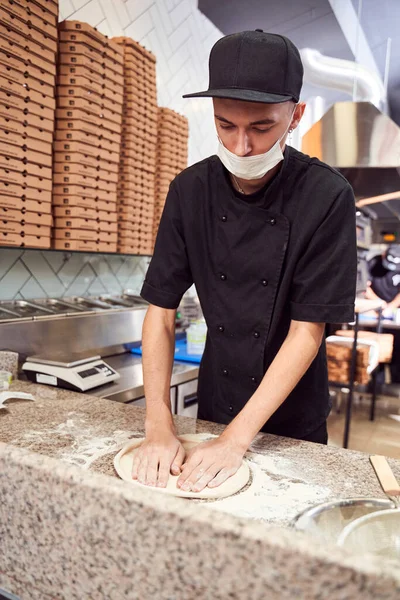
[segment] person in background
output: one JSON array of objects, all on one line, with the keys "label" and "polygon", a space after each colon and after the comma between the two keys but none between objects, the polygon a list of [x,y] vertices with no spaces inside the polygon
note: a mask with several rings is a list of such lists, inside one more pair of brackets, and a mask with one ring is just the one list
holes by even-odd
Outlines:
[{"label": "person in background", "polygon": [[[299,49],[286,37],[257,30],[228,35],[217,42],[210,53],[210,89],[188,97],[212,97],[219,152],[181,172],[171,184],[158,231],[155,249],[140,295],[150,303],[143,327],[143,367],[146,403],[146,439],[135,458],[131,477],[144,484],[165,487],[170,473],[180,475],[177,486],[192,492],[220,485],[237,471],[247,449],[259,431],[327,444],[327,417],[331,409],[324,338],[325,323],[345,323],[353,321],[357,270],[355,204],[352,188],[344,177],[329,166],[286,145],[287,136],[299,124],[306,106],[300,100],[303,72]],[[198,390],[199,418],[227,425],[219,437],[198,445],[186,456],[176,434],[170,403],[170,388],[174,351],[176,310],[184,293],[194,282],[208,329],[206,347],[200,367]]]},{"label": "person in background", "polygon": [[[366,294],[367,299],[379,299],[384,301],[383,317],[389,319],[393,319],[400,308],[400,244],[390,245],[382,255],[378,255],[372,258],[368,263],[369,279]],[[397,330],[393,330],[394,340],[394,345],[391,366],[391,378],[393,383],[400,383],[400,332]]]}]

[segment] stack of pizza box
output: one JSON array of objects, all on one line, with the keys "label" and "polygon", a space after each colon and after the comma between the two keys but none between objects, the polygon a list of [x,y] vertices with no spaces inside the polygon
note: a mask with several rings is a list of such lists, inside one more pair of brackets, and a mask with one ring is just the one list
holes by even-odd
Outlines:
[{"label": "stack of pizza box", "polygon": [[121,47],[87,24],[76,21],[65,21],[59,24],[59,46],[56,97],[56,119],[54,148],[53,201],[54,222],[53,245],[55,249],[113,252],[117,250],[118,231],[117,218],[117,192],[122,120],[123,86],[123,51]]},{"label": "stack of pizza box", "polygon": [[29,3],[25,0],[8,0],[0,3],[0,245],[28,247],[49,248],[51,240],[52,148],[54,125],[58,6],[57,0],[37,0]]},{"label": "stack of pizza box", "polygon": [[129,38],[113,38],[124,50],[124,95],[121,151],[118,191],[118,222],[119,228],[118,251],[122,253],[128,253],[150,255],[153,249],[154,207],[157,134],[157,114],[156,61],[155,56],[138,43]]},{"label": "stack of pizza box", "polygon": [[158,129],[156,173],[154,222],[153,235],[155,240],[159,225],[170,183],[181,171],[187,167],[188,155],[188,122],[187,118],[170,109],[160,107],[158,110]]}]

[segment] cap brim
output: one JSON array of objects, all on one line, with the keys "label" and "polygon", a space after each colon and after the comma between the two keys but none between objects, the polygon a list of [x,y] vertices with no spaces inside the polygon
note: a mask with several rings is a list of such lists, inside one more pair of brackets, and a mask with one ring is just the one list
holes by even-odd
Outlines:
[{"label": "cap brim", "polygon": [[227,88],[223,89],[218,89],[208,90],[191,94],[183,94],[183,98],[211,97],[220,98],[233,99],[252,102],[265,103],[280,103],[292,100],[296,100],[292,96],[272,94],[254,90],[247,90],[235,88]]}]

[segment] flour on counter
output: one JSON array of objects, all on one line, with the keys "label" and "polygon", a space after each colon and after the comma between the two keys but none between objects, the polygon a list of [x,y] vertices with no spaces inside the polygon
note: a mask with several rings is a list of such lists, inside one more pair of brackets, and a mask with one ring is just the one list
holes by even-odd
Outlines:
[{"label": "flour on counter", "polygon": [[[73,412],[68,414],[67,420],[53,428],[42,430],[34,430],[24,433],[21,437],[24,441],[24,446],[27,447],[26,441],[32,450],[40,452],[41,445],[51,449],[52,445],[57,449],[56,457],[67,462],[89,470],[93,462],[107,454],[117,451],[133,437],[142,437],[143,434],[137,433],[136,435],[129,431],[123,430],[114,430],[110,436],[102,436],[96,435],[96,427],[90,425],[85,415]],[[60,448],[60,443],[65,439],[65,446]],[[18,438],[12,442],[18,444]]]},{"label": "flour on counter", "polygon": [[281,524],[285,521],[289,523],[299,512],[312,505],[326,501],[332,494],[331,490],[326,487],[305,482],[299,476],[298,469],[296,474],[289,460],[280,458],[277,462],[269,456],[247,452],[246,457],[249,462],[253,479],[249,487],[233,496],[216,501],[203,504],[208,508],[241,517],[265,521],[270,523],[277,522]]}]

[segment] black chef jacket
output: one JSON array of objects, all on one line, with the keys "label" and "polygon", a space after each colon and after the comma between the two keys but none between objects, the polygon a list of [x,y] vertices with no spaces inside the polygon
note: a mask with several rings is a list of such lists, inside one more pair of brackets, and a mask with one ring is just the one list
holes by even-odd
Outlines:
[{"label": "black chef jacket", "polygon": [[[184,293],[194,281],[208,329],[206,347],[200,367],[198,392],[199,418],[226,424],[242,409],[254,392],[287,336],[291,320],[340,323],[353,321],[357,263],[354,195],[348,182],[332,168],[287,146],[280,171],[266,189],[262,206],[238,198],[226,175],[226,170],[217,156],[210,157],[186,169],[171,183],[159,229],[154,252],[141,293],[142,297],[152,304],[169,309],[177,308]],[[261,431],[301,438],[313,431],[326,420],[330,410],[325,344],[323,342],[313,363],[289,396],[263,427]]]},{"label": "black chef jacket", "polygon": [[400,293],[400,273],[386,269],[383,264],[381,255],[378,255],[369,261],[368,266],[371,282],[371,288],[379,297],[381,299],[389,303]]}]

